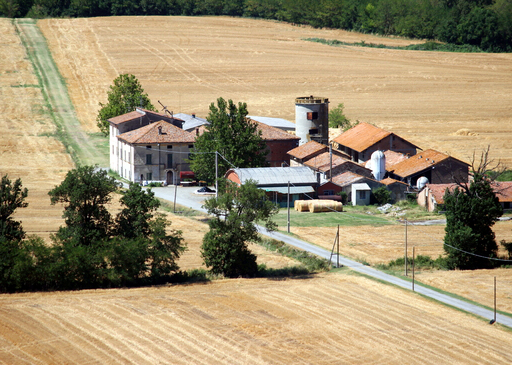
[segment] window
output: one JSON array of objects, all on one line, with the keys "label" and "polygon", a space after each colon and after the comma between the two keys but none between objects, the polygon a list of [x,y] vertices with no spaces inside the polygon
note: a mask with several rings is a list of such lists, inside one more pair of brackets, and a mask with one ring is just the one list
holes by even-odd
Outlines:
[{"label": "window", "polygon": [[315,135],[319,133],[319,130],[315,128],[316,129],[310,129],[309,132],[310,135]]},{"label": "window", "polygon": [[172,149],[172,145],[167,145],[167,149]]},{"label": "window", "polygon": [[334,191],[332,190],[324,190],[324,195],[334,195]]},{"label": "window", "polygon": [[318,112],[308,112],[307,115],[307,120],[314,120],[318,119]]},{"label": "window", "polygon": [[188,145],[188,148],[191,149],[195,146],[193,145]]},{"label": "window", "polygon": [[359,199],[364,200],[366,199],[366,192],[365,190],[361,190],[357,192],[359,192]]},{"label": "window", "polygon": [[167,156],[167,169],[172,169],[173,160],[173,156],[170,152]]},{"label": "window", "polygon": [[148,145],[147,144],[146,149],[151,149],[151,147],[152,146]]},{"label": "window", "polygon": [[151,165],[152,163],[152,155],[150,154],[146,154],[146,163],[147,165]]},{"label": "window", "polygon": [[146,180],[150,181],[151,179],[152,181],[152,173],[147,173],[146,176]]}]

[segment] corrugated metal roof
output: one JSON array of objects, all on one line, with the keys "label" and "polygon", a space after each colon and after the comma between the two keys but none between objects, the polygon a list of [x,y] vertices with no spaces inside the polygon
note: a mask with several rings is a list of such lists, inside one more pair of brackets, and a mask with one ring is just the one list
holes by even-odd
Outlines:
[{"label": "corrugated metal roof", "polygon": [[391,167],[391,171],[396,175],[403,177],[405,177],[413,175],[437,164],[451,157],[449,155],[436,151],[432,149],[428,149],[401,162]]},{"label": "corrugated metal roof", "polygon": [[183,113],[176,113],[178,114],[174,114],[174,117],[178,118],[184,121],[184,123],[182,127],[183,130],[190,131],[194,130],[196,128],[209,123],[206,119],[200,118],[196,116],[190,115]]},{"label": "corrugated metal roof", "polygon": [[307,167],[300,166],[302,167],[273,167],[251,168],[238,168],[229,170],[226,175],[232,170],[236,173],[242,184],[250,179],[256,181],[259,186],[286,186],[288,183],[298,185],[313,185],[317,183],[317,174]]},{"label": "corrugated metal roof", "polygon": [[386,131],[370,124],[363,122],[346,131],[339,136],[334,139],[333,141],[342,145],[350,148],[358,152],[361,152],[372,146],[378,142],[385,138],[391,134],[391,132]]},{"label": "corrugated metal roof", "polygon": [[267,117],[255,116],[246,116],[249,118],[255,121],[266,124],[267,125],[287,131],[294,131],[296,127],[295,123],[293,123],[287,120],[280,118]]},{"label": "corrugated metal roof", "polygon": [[312,140],[287,152],[288,154],[292,156],[300,159],[304,159],[318,152],[322,151],[326,151],[330,148],[328,146]]},{"label": "corrugated metal roof", "polygon": [[[297,194],[314,193],[315,191],[313,187],[309,186],[290,186],[289,190],[290,194]],[[288,194],[288,187],[278,186],[280,187],[262,187],[263,190],[277,192],[283,194]]]},{"label": "corrugated metal roof", "polygon": [[[170,123],[164,121],[160,121],[122,134],[117,136],[119,139],[131,144],[144,144],[167,143],[192,143],[196,140],[194,135],[175,126]],[[159,127],[161,127],[162,135],[159,131]]]}]

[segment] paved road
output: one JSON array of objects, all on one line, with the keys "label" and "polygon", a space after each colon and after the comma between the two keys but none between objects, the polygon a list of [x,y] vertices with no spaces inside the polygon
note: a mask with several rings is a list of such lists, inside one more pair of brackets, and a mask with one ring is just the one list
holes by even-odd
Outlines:
[{"label": "paved road", "polygon": [[[202,207],[202,202],[208,197],[194,194],[198,187],[179,187],[170,186],[161,188],[153,188],[156,197],[174,202],[175,192],[176,190],[176,203],[196,210],[206,212]],[[494,312],[476,305],[457,299],[422,286],[415,283],[415,292],[438,301],[484,318],[490,320],[494,318]],[[401,279],[374,269],[370,267],[344,257],[340,256],[339,263],[360,273],[395,285],[412,291],[412,282]],[[268,232],[265,228],[260,226],[258,231],[267,236],[304,250],[326,259],[329,260],[331,253],[327,250],[301,240],[279,232]],[[496,318],[498,323],[512,328],[512,318],[502,315],[498,313]],[[336,264],[337,258],[335,255],[332,259],[332,263]]]}]

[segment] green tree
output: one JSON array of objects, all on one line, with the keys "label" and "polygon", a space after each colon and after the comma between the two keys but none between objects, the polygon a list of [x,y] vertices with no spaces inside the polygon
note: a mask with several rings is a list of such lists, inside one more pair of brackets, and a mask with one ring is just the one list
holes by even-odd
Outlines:
[{"label": "green tree", "polygon": [[377,188],[372,191],[373,198],[374,198],[378,205],[383,205],[389,203],[389,202],[391,198],[391,191],[388,190],[386,186],[382,186],[378,188]]},{"label": "green tree", "polygon": [[274,230],[277,226],[270,218],[278,212],[278,207],[267,199],[264,191],[258,189],[254,181],[249,181],[237,188],[235,184],[229,183],[226,193],[216,198],[214,197],[207,199],[204,206],[213,217],[209,222],[210,231],[204,236],[201,252],[205,264],[213,274],[221,274],[227,277],[251,276],[257,273],[256,257],[248,248],[248,241],[259,241],[256,222],[262,222],[268,230]]},{"label": "green tree", "polygon": [[487,258],[492,257],[496,258],[498,249],[492,227],[501,215],[503,211],[498,199],[492,188],[487,172],[490,165],[487,149],[482,155],[480,165],[476,168],[472,163],[473,180],[469,183],[459,183],[453,192],[446,191],[444,197],[447,224],[445,230],[445,244],[444,248],[447,255],[447,263],[449,268],[468,269],[491,268],[493,262]]},{"label": "green tree", "polygon": [[[247,118],[247,103],[238,103],[238,108],[231,99],[227,102],[222,98],[218,98],[216,107],[212,102],[207,119],[210,123],[203,134],[197,137],[195,145],[195,153],[191,158],[191,168],[199,179],[209,181],[215,181],[215,151],[219,152],[224,158],[218,157],[218,176],[222,177],[228,169],[234,166],[241,168],[254,167],[261,167],[266,165],[266,147],[256,123]],[[225,157],[232,165],[225,161]]]},{"label": "green tree", "polygon": [[64,181],[49,192],[51,199],[51,204],[61,203],[65,204],[63,218],[65,218],[66,227],[61,227],[57,234],[57,238],[63,240],[73,240],[77,245],[86,246],[109,237],[112,224],[112,218],[106,206],[112,199],[111,194],[117,190],[119,186],[115,179],[108,176],[106,171],[93,166],[81,166],[77,168],[69,171],[66,175]]},{"label": "green tree", "polygon": [[344,104],[340,103],[337,107],[329,111],[329,128],[340,128],[345,131],[359,124],[359,121],[351,122],[344,114]]},{"label": "green tree", "polygon": [[160,205],[159,200],[154,197],[154,193],[150,190],[143,190],[139,184],[130,183],[129,187],[123,194],[120,200],[124,207],[116,218],[117,229],[117,234],[127,238],[143,237],[148,238],[151,232],[150,225],[150,221],[153,217],[153,214]]},{"label": "green tree", "polygon": [[17,179],[14,183],[9,179],[7,175],[4,175],[1,180],[0,185],[0,239],[8,241],[20,241],[25,237],[25,233],[22,227],[21,222],[15,221],[12,217],[17,208],[26,208],[29,205],[25,201],[28,195],[28,191],[26,188],[22,188],[22,183],[21,179]]},{"label": "green tree", "polygon": [[105,135],[109,135],[109,124],[108,119],[117,116],[130,112],[135,110],[136,107],[141,107],[148,110],[156,111],[155,107],[153,106],[138,80],[133,74],[122,74],[114,80],[114,84],[110,86],[110,89],[107,94],[108,98],[108,104],[99,103],[100,109],[97,118],[97,125]]}]

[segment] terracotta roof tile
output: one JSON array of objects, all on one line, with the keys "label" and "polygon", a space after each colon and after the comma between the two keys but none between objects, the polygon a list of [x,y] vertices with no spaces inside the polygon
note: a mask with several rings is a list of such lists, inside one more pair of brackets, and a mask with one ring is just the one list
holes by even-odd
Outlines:
[{"label": "terracotta roof tile", "polygon": [[[195,135],[164,121],[159,121],[137,129],[122,134],[118,136],[119,139],[132,144],[144,144],[167,143],[193,143],[195,140]],[[159,132],[159,127],[161,127],[161,135]]]},{"label": "terracotta roof tile", "polygon": [[262,136],[263,140],[267,141],[276,140],[300,140],[300,137],[297,136],[284,131],[278,128],[267,125],[263,123],[252,120],[253,122],[257,123],[257,128],[262,132]]},{"label": "terracotta roof tile", "polygon": [[326,151],[330,148],[327,146],[322,144],[315,141],[310,141],[306,143],[291,150],[287,152],[290,155],[299,159],[303,159],[307,158],[312,155],[321,151]]},{"label": "terracotta roof tile", "polygon": [[[156,112],[151,111],[141,108],[136,108],[136,110],[125,114],[108,119],[109,122],[115,125],[117,125],[143,117],[142,118],[150,117],[149,120],[154,121],[161,119],[169,119],[171,118],[167,115]],[[182,121],[181,119],[177,118],[172,118],[174,119]]]},{"label": "terracotta roof tile", "polygon": [[393,166],[407,159],[408,159],[409,156],[402,153],[389,150],[383,152],[385,156],[385,168],[386,170],[390,170],[392,166]]},{"label": "terracotta roof tile", "polygon": [[[317,170],[325,172],[330,169],[330,152],[324,152],[304,162],[304,165]],[[334,168],[343,164],[348,163],[356,163],[350,160],[349,160],[337,155],[333,154],[332,159],[332,167]]]},{"label": "terracotta roof tile", "polygon": [[358,152],[361,152],[372,146],[383,139],[390,135],[391,133],[367,123],[363,122],[346,131],[339,136],[334,139],[333,141],[341,145],[346,146]]},{"label": "terracotta roof tile", "polygon": [[415,155],[391,167],[391,171],[396,175],[403,177],[406,177],[422,171],[443,161],[451,157],[446,154],[430,149],[429,149]]},{"label": "terracotta roof tile", "polygon": [[337,185],[343,187],[356,183],[364,179],[373,180],[358,174],[354,173],[350,171],[347,171],[343,173],[336,176],[332,178],[332,182]]},{"label": "terracotta roof tile", "polygon": [[386,178],[382,180],[379,181],[383,184],[388,186],[395,183],[403,184],[403,185],[407,186],[409,185],[405,183],[401,181],[400,181],[390,178]]},{"label": "terracotta roof tile", "polygon": [[512,202],[512,181],[501,182],[495,181],[492,185],[493,189],[495,192],[500,202]]}]

